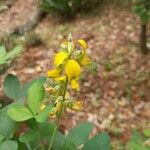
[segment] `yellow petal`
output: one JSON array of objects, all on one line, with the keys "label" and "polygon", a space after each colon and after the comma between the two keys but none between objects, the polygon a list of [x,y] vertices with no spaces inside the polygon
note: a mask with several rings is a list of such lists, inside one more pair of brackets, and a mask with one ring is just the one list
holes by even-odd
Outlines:
[{"label": "yellow petal", "polygon": [[86,40],[80,39],[79,38],[78,43],[81,44],[81,45],[85,51],[86,47],[87,49],[87,45],[85,41]]},{"label": "yellow petal", "polygon": [[72,103],[72,108],[71,106],[72,109],[77,111],[81,110],[83,106],[83,102],[81,101],[77,101]]},{"label": "yellow petal", "polygon": [[82,66],[83,66],[87,65],[91,63],[91,61],[87,54],[85,53],[84,52],[83,56],[81,56],[78,60],[79,64]]},{"label": "yellow petal", "polygon": [[75,60],[71,59],[68,61],[67,62],[65,68],[66,75],[68,76],[69,80],[76,78],[78,78],[80,76],[81,72],[81,67],[80,66]]},{"label": "yellow petal", "polygon": [[66,80],[66,76],[61,76],[61,77],[54,79],[59,82],[60,81],[65,81]]},{"label": "yellow petal", "polygon": [[56,78],[60,76],[60,70],[58,69],[54,69],[52,70],[51,70],[47,72],[48,77],[52,78]]},{"label": "yellow petal", "polygon": [[57,67],[62,64],[63,64],[64,60],[69,56],[69,54],[65,52],[60,52],[56,54],[54,59],[54,63]]},{"label": "yellow petal", "polygon": [[80,87],[78,82],[76,82],[78,81],[74,79],[72,80],[71,81],[71,87],[76,90],[79,90]]}]

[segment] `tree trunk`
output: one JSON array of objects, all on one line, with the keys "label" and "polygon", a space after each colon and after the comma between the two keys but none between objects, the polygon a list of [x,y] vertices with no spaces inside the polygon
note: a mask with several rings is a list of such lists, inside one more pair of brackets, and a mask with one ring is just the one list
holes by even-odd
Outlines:
[{"label": "tree trunk", "polygon": [[141,28],[140,41],[140,49],[142,54],[147,54],[148,53],[148,49],[146,45],[147,41],[147,34],[146,36],[147,32],[147,24],[141,24]]}]

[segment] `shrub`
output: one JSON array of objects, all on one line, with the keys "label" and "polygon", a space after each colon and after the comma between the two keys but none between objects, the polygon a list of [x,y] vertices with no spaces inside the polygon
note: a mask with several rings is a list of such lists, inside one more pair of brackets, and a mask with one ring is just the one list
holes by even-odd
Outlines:
[{"label": "shrub", "polygon": [[141,51],[143,54],[147,54],[148,53],[148,49],[146,45],[147,39],[147,24],[150,20],[150,0],[133,0],[134,4],[134,9],[135,13],[139,16],[141,23],[141,27],[140,42],[140,47]]},{"label": "shrub", "polygon": [[43,0],[42,5],[41,4],[42,8],[42,9],[44,12],[48,12],[52,10],[52,11],[57,12],[63,16],[67,17],[71,17],[76,15],[78,12],[89,11],[92,9],[96,9],[94,8],[103,0]]}]

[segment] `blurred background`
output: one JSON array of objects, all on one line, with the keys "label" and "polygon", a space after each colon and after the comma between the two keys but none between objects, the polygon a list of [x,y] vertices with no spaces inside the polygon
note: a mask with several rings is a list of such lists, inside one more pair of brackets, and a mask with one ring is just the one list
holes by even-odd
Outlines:
[{"label": "blurred background", "polygon": [[[59,50],[59,44],[66,40],[69,33],[72,33],[74,41],[82,37],[88,44],[88,52],[93,61],[86,69],[81,77],[81,90],[77,95],[71,94],[84,101],[84,109],[77,113],[70,111],[62,118],[60,128],[65,132],[70,128],[78,123],[86,120],[94,123],[95,127],[94,133],[105,130],[109,133],[111,140],[112,150],[150,150],[150,140],[150,57],[149,53],[150,43],[150,27],[148,23],[150,19],[150,0],[60,0],[0,0],[0,44],[4,46],[8,53],[12,52],[9,61],[2,62],[3,55],[0,54],[0,83],[1,85],[5,76],[9,73],[17,75],[22,82],[25,83],[30,80],[39,76],[46,76],[46,72],[53,67],[52,59],[55,52]],[[7,103],[6,98],[1,87],[0,92],[0,102],[3,106]],[[23,50],[17,50],[13,48],[19,45],[23,45]]]}]

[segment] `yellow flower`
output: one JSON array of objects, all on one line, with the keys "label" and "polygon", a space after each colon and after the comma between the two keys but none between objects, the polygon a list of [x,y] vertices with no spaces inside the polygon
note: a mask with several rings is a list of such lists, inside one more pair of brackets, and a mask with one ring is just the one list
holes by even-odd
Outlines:
[{"label": "yellow flower", "polygon": [[78,42],[83,48],[85,51],[87,49],[87,45],[85,41],[83,39],[79,39]]},{"label": "yellow flower", "polygon": [[68,59],[66,58],[70,55],[68,53],[61,51],[63,52],[60,52],[56,54],[54,59],[54,63],[56,66],[57,67],[62,64],[64,63],[65,59]]},{"label": "yellow flower", "polygon": [[75,60],[71,59],[68,61],[67,62],[65,68],[66,75],[68,76],[69,80],[71,80],[79,77],[81,73],[81,68],[77,62]]},{"label": "yellow flower", "polygon": [[85,66],[91,63],[91,60],[85,52],[78,60],[78,61],[81,66]]},{"label": "yellow flower", "polygon": [[81,110],[83,106],[83,102],[81,101],[75,101],[77,102],[73,102],[70,108],[76,111],[77,111]]},{"label": "yellow flower", "polygon": [[80,87],[78,82],[76,82],[78,81],[74,79],[72,80],[71,81],[71,87],[74,89],[79,90]]},{"label": "yellow flower", "polygon": [[59,102],[61,101],[57,102],[55,107],[53,108],[49,114],[50,117],[56,117],[56,115],[60,113],[62,110],[63,106],[63,102]]},{"label": "yellow flower", "polygon": [[63,106],[63,103],[61,102],[57,102],[55,108],[56,113],[61,111]]},{"label": "yellow flower", "polygon": [[74,89],[79,90],[79,86],[78,82],[77,82],[81,73],[81,68],[77,62],[75,60],[71,59],[66,63],[65,71],[68,78],[71,83],[71,87]]},{"label": "yellow flower", "polygon": [[52,78],[56,78],[60,76],[60,72],[62,72],[57,68],[58,69],[54,69],[47,72],[48,77]]},{"label": "yellow flower", "polygon": [[55,79],[55,80],[59,82],[64,81],[66,80],[66,76],[62,76]]}]

